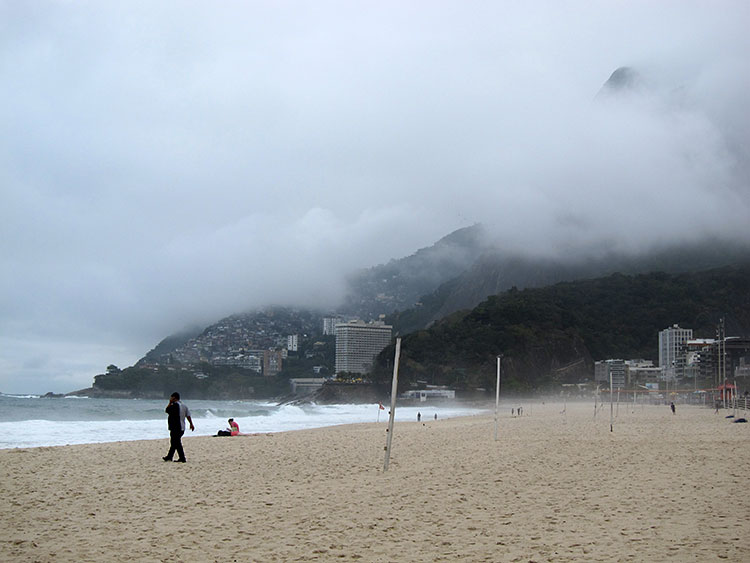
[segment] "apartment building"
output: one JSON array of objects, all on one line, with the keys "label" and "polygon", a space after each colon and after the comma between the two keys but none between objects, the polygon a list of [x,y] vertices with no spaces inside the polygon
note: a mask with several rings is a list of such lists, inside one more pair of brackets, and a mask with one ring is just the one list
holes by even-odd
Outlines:
[{"label": "apartment building", "polygon": [[609,359],[595,362],[595,381],[609,386],[611,380],[613,389],[625,389],[627,381],[628,367],[623,359]]},{"label": "apartment building", "polygon": [[379,322],[366,323],[362,321],[351,321],[349,322],[336,324],[335,329],[336,344],[335,369],[336,374],[344,372],[363,374],[369,373],[375,358],[391,341],[392,326]]},{"label": "apartment building", "polygon": [[683,329],[676,324],[671,327],[660,331],[658,336],[659,342],[659,366],[662,371],[662,378],[666,380],[673,381],[678,377],[682,377],[685,369],[685,351],[688,340],[693,339],[693,333],[692,329]]}]

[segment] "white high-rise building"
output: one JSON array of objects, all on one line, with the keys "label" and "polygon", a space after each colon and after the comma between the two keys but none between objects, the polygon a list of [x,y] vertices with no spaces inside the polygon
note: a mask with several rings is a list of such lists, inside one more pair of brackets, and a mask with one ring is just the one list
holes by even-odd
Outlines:
[{"label": "white high-rise building", "polygon": [[323,335],[335,335],[335,326],[343,321],[342,317],[338,316],[334,316],[330,317],[323,317]]},{"label": "white high-rise building", "polygon": [[667,380],[674,380],[676,376],[683,373],[685,362],[685,353],[687,341],[692,339],[693,335],[692,329],[683,329],[676,324],[671,327],[663,330],[659,332],[659,365],[662,371],[663,378]]},{"label": "white high-rise building", "polygon": [[297,352],[299,344],[299,335],[296,334],[292,335],[287,335],[287,351]]},{"label": "white high-rise building", "polygon": [[375,358],[391,341],[392,326],[379,322],[366,323],[362,321],[351,321],[347,323],[340,323],[335,326],[336,346],[335,369],[336,374],[343,372],[363,374],[369,373]]}]

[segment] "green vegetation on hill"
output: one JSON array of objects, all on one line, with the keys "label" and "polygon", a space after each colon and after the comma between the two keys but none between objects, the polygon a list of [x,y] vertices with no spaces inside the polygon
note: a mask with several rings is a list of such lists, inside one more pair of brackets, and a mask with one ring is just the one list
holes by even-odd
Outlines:
[{"label": "green vegetation on hill", "polygon": [[[515,391],[549,390],[562,383],[592,379],[594,360],[613,358],[638,358],[657,359],[658,331],[675,324],[693,329],[695,337],[713,337],[719,318],[726,317],[727,335],[747,336],[750,328],[750,264],[741,266],[673,275],[658,273],[630,276],[614,274],[604,278],[556,284],[550,287],[508,291],[491,297],[469,312],[456,313],[439,321],[430,328],[403,336],[399,379],[403,388],[416,381],[467,388],[478,387],[495,389],[496,355],[503,354],[503,389]],[[392,345],[380,355],[373,376],[376,382],[385,382],[391,378],[393,351]]]},{"label": "green vegetation on hill", "polygon": [[512,254],[498,248],[484,253],[473,265],[459,276],[444,283],[419,299],[420,306],[392,312],[387,320],[403,334],[428,327],[431,323],[457,311],[471,309],[477,306],[490,295],[495,295],[514,287],[521,289],[536,287],[548,287],[556,283],[605,277],[617,272],[629,275],[643,274],[657,271],[675,274],[708,270],[750,261],[750,248],[747,244],[729,241],[707,240],[700,242],[675,245],[654,249],[646,253],[633,255],[611,252],[598,257],[580,257],[537,258]]},{"label": "green vegetation on hill", "polygon": [[159,366],[154,368],[130,367],[121,370],[108,368],[108,373],[95,376],[93,388],[78,392],[92,396],[143,398],[168,398],[171,393],[178,390],[184,398],[193,398],[227,400],[264,398],[278,396],[288,393],[288,379],[279,377],[263,377],[252,371],[234,367],[202,364],[198,366],[183,367]]}]

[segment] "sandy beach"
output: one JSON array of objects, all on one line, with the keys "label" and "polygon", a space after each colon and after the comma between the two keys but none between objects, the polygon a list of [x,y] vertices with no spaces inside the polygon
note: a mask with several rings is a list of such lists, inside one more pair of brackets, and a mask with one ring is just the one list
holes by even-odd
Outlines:
[{"label": "sandy beach", "polygon": [[167,431],[163,440],[0,451],[0,561],[349,561],[750,561],[750,504],[745,493],[750,469],[749,424],[732,424],[723,411],[678,405],[676,416],[666,406],[620,406],[612,433],[609,426],[609,405],[595,417],[593,403],[560,405],[524,402],[524,417],[511,417],[509,406],[500,413],[499,439],[495,442],[493,415],[403,423],[395,426],[389,471],[383,471],[387,421],[376,423],[235,438],[185,437],[188,464],[164,463],[161,458],[168,448]]}]

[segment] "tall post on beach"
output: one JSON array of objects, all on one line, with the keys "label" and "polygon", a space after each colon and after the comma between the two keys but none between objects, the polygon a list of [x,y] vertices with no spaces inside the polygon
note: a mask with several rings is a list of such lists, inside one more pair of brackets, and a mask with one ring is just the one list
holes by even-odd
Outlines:
[{"label": "tall post on beach", "polygon": [[499,400],[501,377],[501,363],[503,355],[502,354],[497,356],[497,371],[496,392],[495,415],[495,428],[494,437],[495,441],[498,441],[498,420]]},{"label": "tall post on beach", "polygon": [[613,419],[614,415],[613,398],[613,379],[611,371],[610,373],[610,431],[613,432]]},{"label": "tall post on beach", "polygon": [[396,339],[396,344],[391,396],[391,403],[389,415],[389,423],[387,433],[387,443],[385,449],[384,471],[388,471],[393,433],[396,403],[398,383],[398,372],[400,355],[401,339],[400,337]]},{"label": "tall post on beach", "polygon": [[600,386],[598,384],[594,395],[595,402],[594,417],[595,419],[597,414],[597,409],[599,398],[599,390]]},{"label": "tall post on beach", "polygon": [[727,408],[726,397],[727,380],[726,365],[726,333],[724,321],[724,318],[721,319],[722,327],[722,340],[721,344],[722,348],[721,359],[722,370],[722,374],[724,385],[725,390],[724,395],[725,408]]}]

